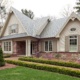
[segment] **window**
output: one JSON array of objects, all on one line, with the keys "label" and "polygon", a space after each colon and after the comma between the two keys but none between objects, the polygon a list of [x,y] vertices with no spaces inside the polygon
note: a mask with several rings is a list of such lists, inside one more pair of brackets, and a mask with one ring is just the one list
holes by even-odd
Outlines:
[{"label": "window", "polygon": [[17,33],[17,29],[18,25],[16,24],[14,24],[10,26],[10,33]]},{"label": "window", "polygon": [[4,42],[4,51],[11,51],[11,42]]},{"label": "window", "polygon": [[52,41],[45,41],[45,51],[52,51]]},{"label": "window", "polygon": [[69,30],[74,31],[76,30],[76,28],[72,28]]},{"label": "window", "polygon": [[77,51],[77,36],[70,36],[70,51],[73,52]]}]

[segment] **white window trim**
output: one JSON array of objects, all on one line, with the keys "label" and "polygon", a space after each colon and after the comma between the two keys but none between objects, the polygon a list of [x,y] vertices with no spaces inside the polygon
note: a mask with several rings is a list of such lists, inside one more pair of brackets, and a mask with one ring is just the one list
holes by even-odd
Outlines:
[{"label": "white window trim", "polygon": [[[13,45],[11,40],[7,41],[3,41],[2,43],[2,47],[3,53],[8,53],[12,54],[13,50]],[[11,51],[4,51],[4,42],[11,42]]]},{"label": "white window trim", "polygon": [[[76,35],[68,35],[71,36],[77,36],[77,50],[74,52],[78,52],[78,36]],[[75,51],[70,51],[70,37],[69,39],[69,52],[73,52]]]},{"label": "white window trim", "polygon": [[48,53],[49,52],[53,52],[53,42],[52,40],[47,40],[46,41],[48,41],[48,45],[49,43],[49,41],[51,41],[52,43],[52,51],[49,51],[49,46],[48,47],[48,51],[45,50],[45,42],[44,40],[44,52]]}]

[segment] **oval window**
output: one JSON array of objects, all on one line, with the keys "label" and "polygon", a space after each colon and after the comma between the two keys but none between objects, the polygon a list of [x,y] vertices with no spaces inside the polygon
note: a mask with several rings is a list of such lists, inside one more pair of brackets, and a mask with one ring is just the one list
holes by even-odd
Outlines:
[{"label": "oval window", "polygon": [[76,30],[76,28],[72,28],[69,30],[74,31]]}]

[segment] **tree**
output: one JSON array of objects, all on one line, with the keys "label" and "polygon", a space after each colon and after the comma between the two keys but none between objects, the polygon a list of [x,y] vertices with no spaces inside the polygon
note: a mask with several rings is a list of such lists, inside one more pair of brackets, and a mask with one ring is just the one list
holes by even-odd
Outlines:
[{"label": "tree", "polygon": [[6,10],[4,6],[0,6],[0,16],[1,22],[0,20],[1,24],[3,24],[5,19],[6,19]]},{"label": "tree", "polygon": [[29,11],[25,9],[21,9],[22,13],[32,19],[34,18],[34,14],[30,9]]},{"label": "tree", "polygon": [[61,14],[63,17],[67,17],[70,16],[70,15],[73,11],[71,7],[69,6],[71,5],[67,5],[63,8],[63,12],[62,10]]},{"label": "tree", "polygon": [[0,67],[5,65],[5,62],[3,56],[3,52],[1,48],[0,49]]},{"label": "tree", "polygon": [[73,8],[77,10],[75,11],[79,13],[80,11],[80,0],[79,0],[76,2],[76,6]]},{"label": "tree", "polygon": [[12,4],[13,3],[12,0],[1,0],[0,3],[0,21],[2,25],[4,23],[6,18],[7,18],[7,15]]}]

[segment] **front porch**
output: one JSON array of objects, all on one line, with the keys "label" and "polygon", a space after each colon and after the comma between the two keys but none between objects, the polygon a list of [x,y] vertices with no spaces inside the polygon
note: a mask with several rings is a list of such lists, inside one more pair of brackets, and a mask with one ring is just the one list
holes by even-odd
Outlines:
[{"label": "front porch", "polygon": [[13,55],[24,56],[30,56],[38,52],[39,48],[38,47],[38,41],[36,40],[27,39],[25,40],[17,40],[13,41]]}]

